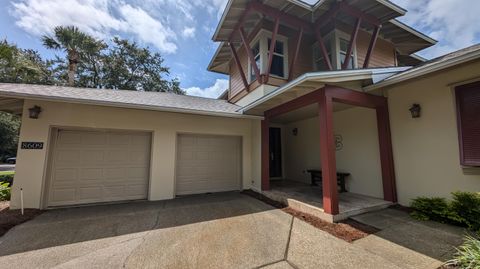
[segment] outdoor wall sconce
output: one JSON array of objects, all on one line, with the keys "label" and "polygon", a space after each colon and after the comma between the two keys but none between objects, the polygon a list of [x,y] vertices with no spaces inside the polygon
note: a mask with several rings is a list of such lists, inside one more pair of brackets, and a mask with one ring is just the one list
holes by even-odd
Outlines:
[{"label": "outdoor wall sconce", "polygon": [[411,113],[412,118],[420,118],[421,114],[421,107],[420,105],[415,103],[415,104],[412,105],[409,110]]},{"label": "outdoor wall sconce", "polygon": [[298,128],[294,128],[292,131],[292,134],[295,136],[299,135],[298,134]]},{"label": "outdoor wall sconce", "polygon": [[29,118],[34,119],[38,119],[40,114],[42,110],[40,106],[35,105],[34,107],[30,108],[29,109]]}]

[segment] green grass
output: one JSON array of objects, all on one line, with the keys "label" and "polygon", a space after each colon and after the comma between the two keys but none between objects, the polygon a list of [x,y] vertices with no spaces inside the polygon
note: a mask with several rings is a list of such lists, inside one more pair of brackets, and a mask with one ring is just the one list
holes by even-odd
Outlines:
[{"label": "green grass", "polygon": [[0,176],[3,175],[11,175],[15,174],[15,171],[0,171]]}]

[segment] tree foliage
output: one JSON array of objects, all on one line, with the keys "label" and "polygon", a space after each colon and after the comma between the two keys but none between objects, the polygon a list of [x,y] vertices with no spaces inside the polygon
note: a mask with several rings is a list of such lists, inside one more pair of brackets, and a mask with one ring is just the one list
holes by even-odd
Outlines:
[{"label": "tree foliage", "polygon": [[159,53],[153,52],[147,47],[141,47],[135,42],[116,37],[108,43],[102,40],[98,40],[73,26],[60,26],[54,28],[52,36],[42,36],[42,43],[46,48],[61,51],[65,56],[57,56],[51,60],[43,60],[35,50],[22,50],[4,40],[0,45],[0,82],[26,83],[65,85],[78,87],[105,88],[125,90],[168,92],[180,94],[186,94],[180,87],[180,82],[175,78],[171,79],[169,69],[164,64],[164,59]]},{"label": "tree foliage", "polygon": [[2,158],[9,156],[15,156],[16,154],[18,142],[18,137],[20,126],[20,118],[17,116],[3,112],[0,112],[0,158],[4,159]]},{"label": "tree foliage", "polygon": [[51,70],[52,62],[43,60],[37,51],[28,49],[19,49],[16,45],[8,43],[6,40],[0,41],[0,82],[13,83],[28,83],[49,84],[53,84]]}]

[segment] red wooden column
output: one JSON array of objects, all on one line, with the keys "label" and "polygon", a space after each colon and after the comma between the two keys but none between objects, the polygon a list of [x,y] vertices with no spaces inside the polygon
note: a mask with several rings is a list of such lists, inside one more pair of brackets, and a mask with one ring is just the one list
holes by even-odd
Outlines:
[{"label": "red wooden column", "polygon": [[394,166],[392,144],[389,118],[388,103],[386,102],[381,106],[376,107],[377,121],[379,142],[381,165],[383,185],[384,196],[384,200],[392,202],[397,202],[396,188]]},{"label": "red wooden column", "polygon": [[262,191],[265,191],[270,189],[270,185],[269,162],[269,118],[265,116],[265,119],[261,121],[261,185]]},{"label": "red wooden column", "polygon": [[323,208],[326,213],[334,215],[339,214],[339,207],[337,183],[336,168],[336,163],[335,148],[333,126],[333,100],[331,96],[327,96],[325,92],[325,88],[322,88],[320,93],[319,102],[319,112],[320,134],[320,150],[321,158],[322,178],[323,200]]}]

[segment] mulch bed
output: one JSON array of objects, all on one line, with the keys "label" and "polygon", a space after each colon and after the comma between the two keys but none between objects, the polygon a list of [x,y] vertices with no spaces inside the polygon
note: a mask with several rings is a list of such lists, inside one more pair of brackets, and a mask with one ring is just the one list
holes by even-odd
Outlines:
[{"label": "mulch bed", "polygon": [[250,190],[246,190],[241,193],[243,193],[264,202],[289,214],[297,218],[306,222],[319,229],[329,233],[334,236],[343,240],[350,242],[363,238],[380,230],[365,224],[349,219],[336,223],[330,223],[312,215],[295,210],[277,201],[271,199],[257,192]]},{"label": "mulch bed", "polygon": [[39,215],[44,211],[35,209],[24,209],[24,215],[22,215],[20,210],[9,210],[9,201],[2,201],[0,204],[0,236],[3,236],[7,231],[15,226],[30,220]]}]

